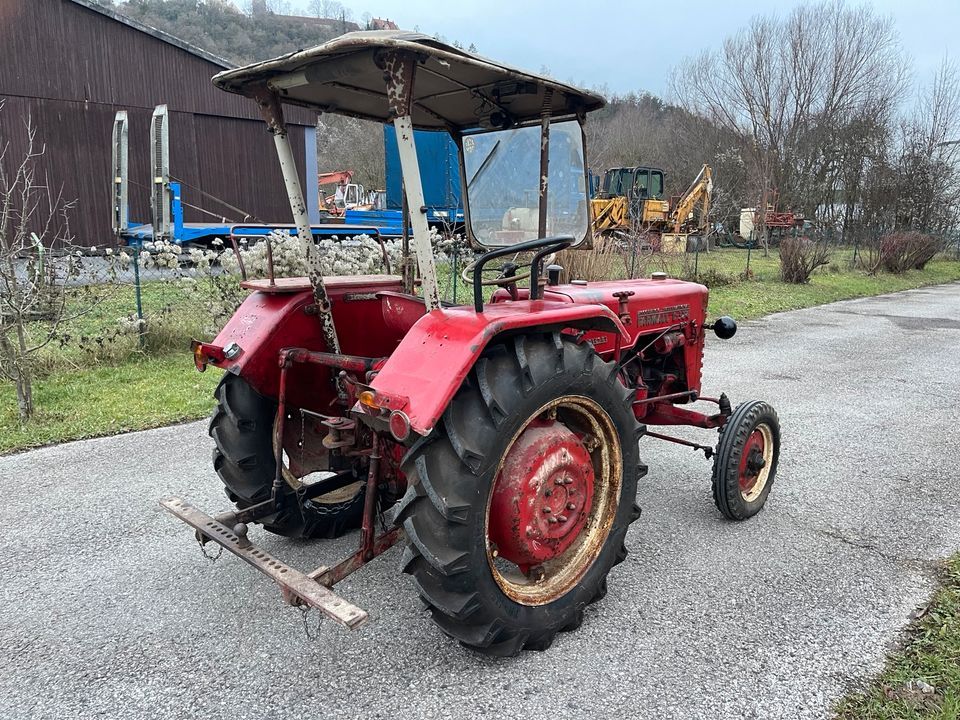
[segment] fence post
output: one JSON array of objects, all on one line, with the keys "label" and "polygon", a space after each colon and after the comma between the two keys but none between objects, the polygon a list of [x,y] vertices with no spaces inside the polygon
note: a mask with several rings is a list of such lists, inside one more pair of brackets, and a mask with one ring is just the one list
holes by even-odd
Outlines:
[{"label": "fence post", "polygon": [[700,247],[700,243],[699,238],[695,246],[695,260],[694,279],[696,282],[699,278],[698,270],[698,266]]},{"label": "fence post", "polygon": [[455,306],[457,303],[457,292],[458,270],[459,243],[454,237],[453,244],[452,273],[452,301]]},{"label": "fence post", "polygon": [[141,250],[138,246],[132,254],[133,259],[134,281],[138,334],[138,342],[141,352],[145,347],[145,330],[142,304],[141,285],[139,262],[139,257]]},{"label": "fence post", "polygon": [[635,271],[636,257],[638,238],[638,234],[634,231],[632,242],[631,261],[629,278],[631,279],[635,278]]},{"label": "fence post", "polygon": [[747,242],[747,250],[748,250],[746,266],[744,277],[747,281],[750,277],[750,262],[751,252],[753,245],[753,240]]}]

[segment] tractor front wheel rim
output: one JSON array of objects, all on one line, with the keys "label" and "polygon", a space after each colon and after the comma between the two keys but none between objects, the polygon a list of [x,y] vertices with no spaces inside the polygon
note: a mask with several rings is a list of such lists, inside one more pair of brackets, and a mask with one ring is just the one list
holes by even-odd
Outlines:
[{"label": "tractor front wheel rim", "polygon": [[760,423],[749,435],[744,445],[739,464],[739,487],[741,495],[745,501],[752,502],[760,496],[767,484],[773,458],[774,443],[771,429],[766,423]]}]

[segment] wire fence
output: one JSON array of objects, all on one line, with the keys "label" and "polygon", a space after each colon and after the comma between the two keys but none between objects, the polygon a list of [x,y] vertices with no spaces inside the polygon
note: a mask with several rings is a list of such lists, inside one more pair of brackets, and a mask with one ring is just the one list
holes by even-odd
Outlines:
[{"label": "wire fence", "polygon": [[[22,258],[17,273],[23,280],[42,275],[51,283],[51,297],[59,298],[59,317],[40,308],[31,331],[38,337],[56,323],[56,337],[43,352],[41,367],[59,369],[122,361],[136,354],[157,355],[174,351],[186,351],[192,339],[212,339],[248,294],[240,285],[242,271],[252,278],[267,276],[271,262],[277,277],[308,274],[295,238],[284,236],[271,243],[272,253],[268,253],[265,241],[239,247],[240,261],[233,249],[220,244],[204,249],[179,247],[167,242],[139,249],[117,246],[59,256]],[[655,271],[714,287],[750,281],[763,282],[780,280],[780,264],[777,243],[744,242],[732,237],[713,236],[705,242],[655,247],[639,238],[612,239],[596,242],[592,250],[567,250],[556,261],[565,268],[564,279],[602,280],[647,277]],[[319,248],[326,275],[398,274],[402,254],[399,240],[377,241],[367,237],[322,241]],[[469,302],[471,289],[461,274],[477,255],[460,236],[436,236],[434,247],[441,299],[455,305]],[[817,272],[840,273],[862,266],[870,243],[847,245],[835,241],[829,245],[828,260]],[[960,236],[950,238],[945,252],[960,260]]]}]

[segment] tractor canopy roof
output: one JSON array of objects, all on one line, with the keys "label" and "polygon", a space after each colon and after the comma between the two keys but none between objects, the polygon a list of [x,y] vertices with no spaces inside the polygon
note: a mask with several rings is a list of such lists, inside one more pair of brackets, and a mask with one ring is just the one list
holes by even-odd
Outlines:
[{"label": "tractor canopy roof", "polygon": [[398,31],[363,31],[348,33],[315,47],[217,74],[212,81],[219,88],[253,98],[266,87],[276,92],[281,101],[321,111],[382,122],[393,121],[385,80],[384,57],[390,53],[410,53],[418,59],[413,85],[412,122],[416,128],[460,132],[472,129],[521,125],[540,120],[548,95],[550,118],[568,118],[601,108],[606,103],[601,96],[540,76],[506,66],[464,51],[418,33]]}]

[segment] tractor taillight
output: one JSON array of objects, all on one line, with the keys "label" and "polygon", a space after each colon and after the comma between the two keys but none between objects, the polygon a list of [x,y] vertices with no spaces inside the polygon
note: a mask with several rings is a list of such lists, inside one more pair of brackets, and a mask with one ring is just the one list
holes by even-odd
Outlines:
[{"label": "tractor taillight", "polygon": [[208,359],[204,351],[203,343],[195,340],[191,341],[191,346],[193,353],[195,366],[199,372],[204,372],[208,361]]},{"label": "tractor taillight", "polygon": [[406,414],[399,410],[391,413],[389,421],[389,428],[391,433],[396,440],[400,442],[406,441],[410,434],[411,428],[410,421]]},{"label": "tractor taillight", "polygon": [[358,399],[361,404],[370,409],[377,410],[381,408],[377,405],[375,392],[370,390],[365,390],[358,395]]},{"label": "tractor taillight", "polygon": [[223,363],[226,359],[223,349],[217,346],[201,342],[193,339],[190,346],[193,353],[195,365],[198,371],[204,372],[208,363]]}]

